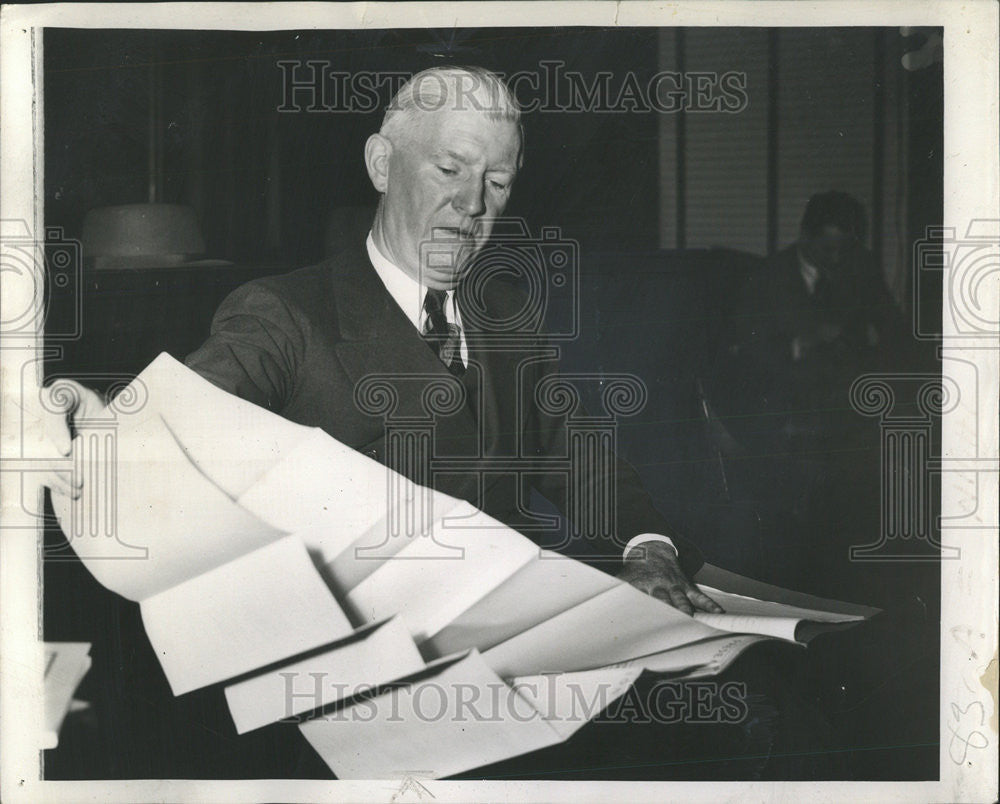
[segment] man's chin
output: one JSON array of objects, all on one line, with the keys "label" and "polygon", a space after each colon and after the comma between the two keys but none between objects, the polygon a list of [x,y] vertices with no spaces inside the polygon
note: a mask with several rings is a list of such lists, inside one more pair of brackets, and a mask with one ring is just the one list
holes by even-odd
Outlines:
[{"label": "man's chin", "polygon": [[455,287],[473,263],[475,257],[481,249],[481,244],[469,241],[458,248],[449,249],[447,253],[437,252],[434,266],[426,266],[421,269],[421,283],[428,287],[443,290],[450,290]]},{"label": "man's chin", "polygon": [[448,271],[430,270],[423,273],[421,279],[423,285],[429,288],[437,290],[450,291],[454,289],[458,284],[464,272],[460,269],[456,271]]}]

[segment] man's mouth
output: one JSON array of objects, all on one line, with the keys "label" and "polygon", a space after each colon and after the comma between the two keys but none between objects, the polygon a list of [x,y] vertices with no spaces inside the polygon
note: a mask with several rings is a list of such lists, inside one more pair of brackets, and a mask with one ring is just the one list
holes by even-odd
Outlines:
[{"label": "man's mouth", "polygon": [[434,227],[432,234],[434,240],[453,240],[461,242],[472,242],[475,238],[475,230],[471,228],[453,227]]}]

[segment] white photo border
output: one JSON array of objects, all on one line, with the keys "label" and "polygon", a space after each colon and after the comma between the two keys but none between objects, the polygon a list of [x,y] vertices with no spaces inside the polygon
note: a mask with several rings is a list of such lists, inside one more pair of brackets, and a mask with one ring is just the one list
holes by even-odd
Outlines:
[{"label": "white photo border", "polygon": [[[962,236],[973,222],[992,222],[994,238],[1000,230],[998,79],[997,4],[989,0],[922,2],[831,0],[809,3],[731,0],[669,3],[641,2],[543,2],[507,3],[80,3],[3,6],[0,34],[0,220],[23,222],[28,237],[44,236],[42,62],[43,28],[164,28],[246,30],[460,27],[576,25],[583,26],[941,26],[944,30],[944,225]],[[955,331],[947,314],[942,358],[945,377],[953,379],[963,391],[957,408],[943,417],[942,542],[962,549],[959,560],[942,561],[940,780],[924,782],[788,782],[772,783],[445,781],[421,782],[436,801],[505,800],[592,801],[640,800],[713,801],[737,797],[755,800],[993,801],[997,790],[997,526],[998,386],[1000,350],[996,331],[967,336]],[[3,747],[0,787],[8,801],[119,801],[164,800],[289,801],[389,801],[406,792],[389,782],[270,780],[218,781],[158,780],[56,782],[41,780],[41,532],[20,506],[25,475],[16,464],[22,453],[19,396],[22,372],[30,365],[40,366],[41,340],[12,340],[0,334],[0,379],[2,383],[0,465],[0,653],[0,741]],[[981,706],[986,749],[966,752],[964,764],[955,763],[948,751],[957,717]],[[34,303],[41,276],[8,276],[1,277],[0,320],[5,321]],[[1000,303],[1000,282],[980,286],[979,308],[995,313]],[[981,636],[973,645],[962,635],[967,628]],[[946,288],[942,305],[960,303]]]}]

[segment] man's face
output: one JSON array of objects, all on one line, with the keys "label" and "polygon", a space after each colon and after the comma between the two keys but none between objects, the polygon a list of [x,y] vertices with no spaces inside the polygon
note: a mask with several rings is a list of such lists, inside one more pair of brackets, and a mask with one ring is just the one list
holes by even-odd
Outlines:
[{"label": "man's face", "polygon": [[849,270],[857,256],[859,243],[853,235],[835,225],[827,225],[810,237],[804,235],[801,245],[802,252],[807,261],[816,267],[828,278],[836,280]]},{"label": "man's face", "polygon": [[[429,287],[447,290],[453,288],[469,259],[482,248],[490,236],[494,218],[503,214],[516,173],[520,139],[517,124],[504,120],[494,121],[476,110],[445,110],[423,113],[415,130],[392,147],[381,217],[382,238],[393,262]],[[421,265],[421,245],[434,239],[434,246],[423,248],[425,264]]]}]

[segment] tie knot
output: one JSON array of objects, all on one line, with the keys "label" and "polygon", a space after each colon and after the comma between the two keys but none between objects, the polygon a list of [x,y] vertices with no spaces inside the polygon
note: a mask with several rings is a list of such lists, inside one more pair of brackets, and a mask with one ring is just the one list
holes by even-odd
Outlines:
[{"label": "tie knot", "polygon": [[445,303],[447,296],[447,291],[434,289],[428,289],[424,302],[424,310],[430,315],[438,314],[443,312]]},{"label": "tie knot", "polygon": [[460,376],[466,371],[461,356],[461,332],[456,324],[448,322],[444,309],[447,292],[442,290],[428,289],[424,301],[424,308],[426,319],[423,329],[424,338],[454,375]]}]

